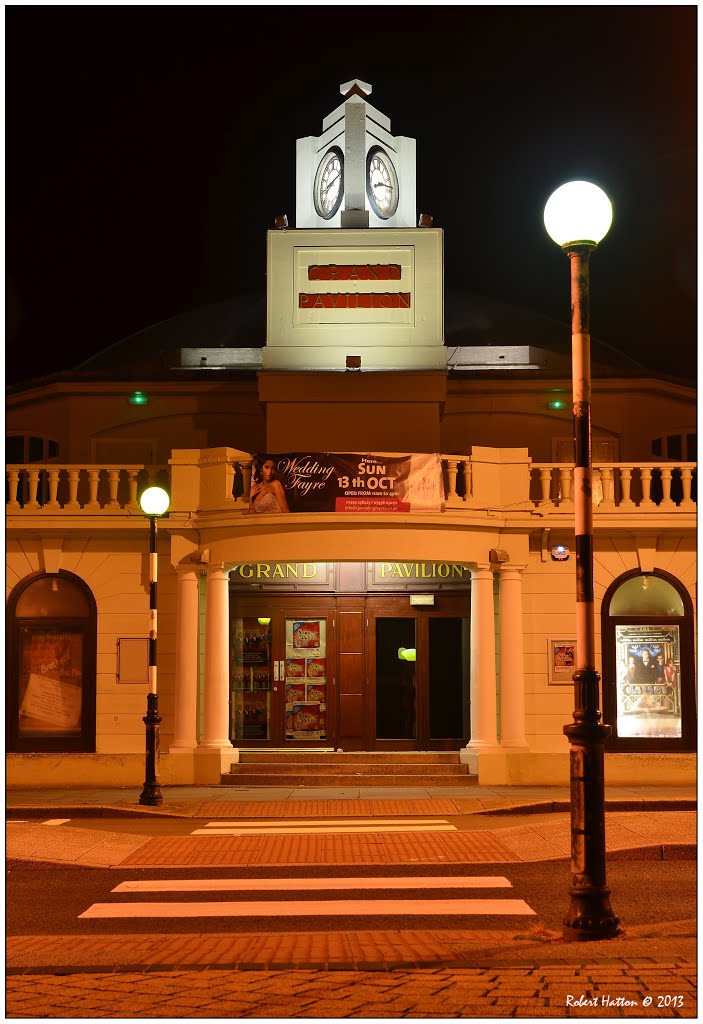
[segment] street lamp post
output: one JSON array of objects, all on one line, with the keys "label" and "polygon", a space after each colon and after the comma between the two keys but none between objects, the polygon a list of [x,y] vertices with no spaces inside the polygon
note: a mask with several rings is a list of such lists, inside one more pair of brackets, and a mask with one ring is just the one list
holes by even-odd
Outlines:
[{"label": "street lamp post", "polygon": [[146,761],[144,786],[139,798],[139,805],[160,806],[163,800],[158,777],[159,742],[159,725],[161,721],[158,710],[156,646],[157,640],[157,576],[156,519],[167,511],[169,504],[169,496],[165,490],[159,487],[149,487],[141,494],[140,503],[143,512],[149,517],[150,531],[149,566],[150,592],[149,675],[149,692],[147,696],[147,713],[143,719],[146,729]]},{"label": "street lamp post", "polygon": [[612,207],[606,194],[590,182],[572,181],[555,190],[544,210],[545,229],[571,260],[572,374],[574,424],[574,481],[576,589],[576,669],[574,673],[574,722],[563,727],[570,744],[571,870],[570,904],[562,928],[566,940],[594,940],[610,938],[617,933],[619,921],[611,909],[606,878],[605,834],[604,744],[612,729],[602,723],[599,707],[599,676],[595,668],[593,573],[593,519],[592,496],[589,258],[612,224]]}]

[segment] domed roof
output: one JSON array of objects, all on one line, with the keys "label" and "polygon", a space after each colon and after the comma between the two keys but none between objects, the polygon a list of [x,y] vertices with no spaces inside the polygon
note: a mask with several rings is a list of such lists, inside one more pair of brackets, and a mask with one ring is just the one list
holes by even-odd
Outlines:
[{"label": "domed roof", "polygon": [[[79,364],[75,369],[92,377],[103,374],[124,379],[172,377],[175,368],[182,375],[181,349],[260,349],[266,344],[266,293],[258,292],[235,296],[229,299],[191,310],[150,326],[115,343]],[[508,362],[491,366],[490,351],[515,346],[531,350],[530,365],[521,368],[569,374],[571,355],[570,327],[553,319],[491,298],[447,290],[445,294],[445,338],[449,368],[466,368],[465,361],[456,355],[472,349],[471,372],[520,372],[520,367]],[[645,369],[639,362],[596,338],[592,338],[593,374],[631,374]],[[486,362],[476,357],[476,350],[486,349]],[[242,367],[230,366],[225,372],[240,372]],[[197,362],[191,365],[191,372],[199,373]]]}]

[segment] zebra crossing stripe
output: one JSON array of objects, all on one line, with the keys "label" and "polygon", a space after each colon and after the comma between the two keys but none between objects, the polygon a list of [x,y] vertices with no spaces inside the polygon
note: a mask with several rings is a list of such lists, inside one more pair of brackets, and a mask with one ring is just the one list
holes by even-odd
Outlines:
[{"label": "zebra crossing stripe", "polygon": [[407,832],[439,832],[458,831],[453,824],[429,824],[427,825],[410,825],[384,826],[374,825],[354,827],[346,826],[292,827],[286,826],[266,826],[257,828],[213,829],[196,829],[189,834],[193,836],[296,835],[335,834],[370,834]]},{"label": "zebra crossing stripe", "polygon": [[475,899],[403,900],[375,899],[371,900],[293,901],[185,902],[96,903],[79,915],[79,919],[176,918],[235,917],[240,918],[275,917],[412,916],[535,915],[534,911],[521,899]]},{"label": "zebra crossing stripe", "polygon": [[[290,827],[321,826],[331,825],[352,827],[370,825],[378,826],[389,825],[430,824],[449,824],[448,820],[436,817],[426,818],[419,817],[405,818],[369,818],[365,819],[357,818],[332,819],[328,818],[318,819],[293,819],[286,817],[286,825]],[[205,827],[214,829],[223,828],[273,828],[282,826],[280,820],[263,822],[249,819],[228,821],[220,820],[207,822]]]},{"label": "zebra crossing stripe", "polygon": [[307,891],[316,891],[332,889],[427,889],[512,888],[512,884],[507,878],[500,876],[393,876],[376,877],[310,878],[235,878],[139,880],[124,881],[111,891],[118,893],[161,892],[252,891],[298,890]]}]

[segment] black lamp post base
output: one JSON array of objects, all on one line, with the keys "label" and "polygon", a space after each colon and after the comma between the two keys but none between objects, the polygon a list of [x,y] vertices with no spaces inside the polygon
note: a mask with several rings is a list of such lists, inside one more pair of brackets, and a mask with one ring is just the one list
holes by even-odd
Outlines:
[{"label": "black lamp post base", "polygon": [[570,890],[571,902],[563,926],[563,938],[568,941],[590,941],[601,940],[615,937],[619,931],[619,919],[612,910],[609,900],[610,887],[587,889]]},{"label": "black lamp post base", "polygon": [[145,783],[143,789],[138,801],[140,805],[151,806],[160,806],[163,802],[163,797],[159,783]]},{"label": "black lamp post base", "polygon": [[154,693],[148,693],[147,698],[147,713],[143,720],[146,727],[146,758],[144,787],[138,801],[140,805],[153,806],[162,805],[163,799],[158,779],[159,737],[159,727],[161,719],[158,713],[158,696]]}]

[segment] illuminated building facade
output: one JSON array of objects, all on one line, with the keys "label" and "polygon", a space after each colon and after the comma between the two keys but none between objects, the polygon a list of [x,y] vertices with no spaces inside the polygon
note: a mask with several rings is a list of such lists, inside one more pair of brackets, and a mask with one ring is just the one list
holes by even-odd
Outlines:
[{"label": "illuminated building facade", "polygon": [[[148,525],[136,501],[147,481],[164,483],[171,495],[170,511],[159,527],[159,681],[162,783],[216,782],[248,750],[451,751],[485,784],[555,783],[568,778],[568,746],[561,729],[571,716],[574,612],[571,400],[566,328],[482,306],[480,320],[504,316],[499,342],[479,337],[461,304],[443,292],[443,232],[415,210],[415,140],[392,136],[388,119],[369,104],[370,86],[355,81],[342,86],[343,103],[324,120],[322,134],[298,142],[296,227],[269,231],[266,303],[235,300],[157,326],[101,353],[73,372],[11,388],[7,410],[8,784],[141,783],[143,764],[149,594],[147,557]],[[607,781],[692,781],[695,749],[694,621],[696,545],[695,393],[683,384],[642,375],[594,343],[595,575],[603,715],[615,730],[606,755]]]}]

